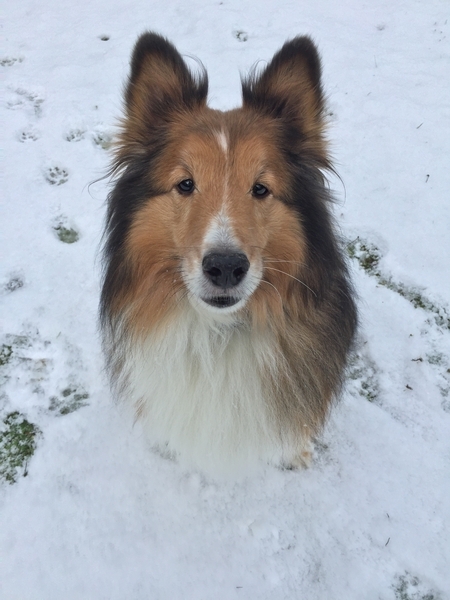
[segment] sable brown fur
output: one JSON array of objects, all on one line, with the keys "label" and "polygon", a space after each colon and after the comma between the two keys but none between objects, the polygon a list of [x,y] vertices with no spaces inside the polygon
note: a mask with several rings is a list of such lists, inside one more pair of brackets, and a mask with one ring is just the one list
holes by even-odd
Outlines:
[{"label": "sable brown fur", "polygon": [[[206,107],[208,83],[205,71],[194,77],[173,45],[157,34],[146,33],[138,40],[133,53],[130,76],[125,93],[125,112],[112,171],[117,180],[109,198],[105,250],[105,271],[101,301],[101,316],[107,359],[119,393],[130,396],[139,415],[153,412],[140,381],[133,393],[133,349],[152,340],[156,348],[197,306],[189,281],[197,277],[212,227],[213,237],[229,230],[250,265],[249,275],[260,282],[238,310],[223,320],[219,312],[188,318],[210,328],[211,352],[227,338],[230,349],[239,343],[239,335],[261,348],[262,364],[249,365],[263,392],[264,427],[270,431],[266,436],[282,448],[282,461],[294,464],[309,438],[320,432],[332,402],[338,397],[346,362],[356,329],[357,315],[346,267],[334,233],[330,210],[330,194],[323,174],[331,168],[325,144],[320,60],[312,40],[302,36],[286,43],[262,72],[253,72],[242,83],[244,107],[223,113]],[[179,182],[193,179],[196,189],[188,197],[180,193]],[[252,190],[257,183],[271,192],[263,199],[256,198]],[[185,447],[174,438],[167,446],[182,455]],[[232,379],[225,360],[220,367],[224,380]],[[255,446],[264,443],[255,425]],[[258,400],[255,404],[255,423],[260,417]],[[193,414],[201,410],[192,398]],[[211,422],[212,431],[221,426]]]}]

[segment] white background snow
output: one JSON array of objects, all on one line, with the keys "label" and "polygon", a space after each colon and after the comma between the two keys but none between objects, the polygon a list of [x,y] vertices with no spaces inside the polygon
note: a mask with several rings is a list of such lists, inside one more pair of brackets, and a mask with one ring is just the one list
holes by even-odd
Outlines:
[{"label": "white background snow", "polygon": [[[446,600],[450,599],[450,181],[449,0],[204,1],[22,0],[5,3],[3,23],[1,120],[3,165],[0,229],[0,343],[13,351],[0,370],[0,422],[16,410],[41,431],[26,477],[18,471],[16,483],[0,482],[0,599],[5,600],[260,600]],[[352,270],[359,297],[362,321],[359,350],[352,363],[347,389],[316,448],[312,467],[302,473],[269,469],[240,482],[213,482],[152,452],[127,412],[112,403],[104,374],[96,321],[100,269],[99,250],[108,181],[87,185],[105,174],[110,159],[107,150],[121,106],[121,93],[136,36],[148,28],[167,35],[182,53],[200,57],[210,73],[210,105],[225,110],[240,103],[239,76],[259,60],[267,61],[286,39],[304,33],[312,35],[322,52],[333,154],[342,181],[332,180],[338,200],[336,214],[343,237],[353,242]],[[360,265],[371,252],[377,255],[376,269],[364,269]],[[64,228],[80,239],[70,244],[58,239]],[[420,296],[421,309],[410,301]]]}]

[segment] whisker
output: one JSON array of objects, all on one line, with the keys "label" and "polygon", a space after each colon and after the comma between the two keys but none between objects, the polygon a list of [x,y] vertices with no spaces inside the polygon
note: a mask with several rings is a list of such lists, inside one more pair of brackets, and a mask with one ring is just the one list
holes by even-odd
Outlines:
[{"label": "whisker", "polygon": [[283,305],[283,301],[281,295],[275,285],[266,280],[262,279],[261,282],[261,283],[265,283],[269,285],[274,288],[280,299],[281,304]]},{"label": "whisker", "polygon": [[305,263],[291,260],[273,259],[264,259],[264,263],[284,263],[295,264],[299,266],[309,268],[307,264]]},{"label": "whisker", "polygon": [[271,270],[276,271],[280,273],[284,274],[289,277],[290,277],[298,282],[308,289],[312,293],[317,297],[317,294],[306,284],[302,281],[295,277],[281,270],[273,268],[274,267],[264,267],[268,270]]}]

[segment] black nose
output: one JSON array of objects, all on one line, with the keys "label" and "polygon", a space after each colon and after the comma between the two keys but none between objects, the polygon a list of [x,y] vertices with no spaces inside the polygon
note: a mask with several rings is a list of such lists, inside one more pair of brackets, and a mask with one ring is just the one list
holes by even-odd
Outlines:
[{"label": "black nose", "polygon": [[239,253],[208,253],[203,259],[202,264],[203,272],[213,285],[226,289],[236,286],[245,276],[249,269],[250,264],[245,254]]}]

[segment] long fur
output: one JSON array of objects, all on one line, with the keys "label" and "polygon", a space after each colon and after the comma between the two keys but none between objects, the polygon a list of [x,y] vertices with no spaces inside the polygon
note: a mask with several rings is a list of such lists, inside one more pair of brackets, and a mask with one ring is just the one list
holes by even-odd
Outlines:
[{"label": "long fur", "polygon": [[[262,72],[253,72],[242,82],[244,107],[223,113],[206,107],[207,79],[205,71],[194,77],[173,45],[155,33],[146,33],[137,41],[132,58],[131,73],[125,93],[125,112],[112,171],[117,180],[109,198],[104,255],[105,267],[100,312],[107,362],[116,394],[133,405],[137,416],[143,419],[151,440],[185,462],[214,473],[249,469],[262,461],[296,466],[306,459],[309,440],[320,432],[333,402],[339,395],[345,365],[358,322],[346,266],[334,233],[324,172],[331,167],[325,146],[320,58],[310,38],[299,37],[286,43]],[[217,284],[214,268],[208,271],[204,259],[219,254],[239,261],[237,282]],[[186,181],[194,182],[192,190],[185,191]]]}]

